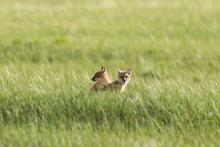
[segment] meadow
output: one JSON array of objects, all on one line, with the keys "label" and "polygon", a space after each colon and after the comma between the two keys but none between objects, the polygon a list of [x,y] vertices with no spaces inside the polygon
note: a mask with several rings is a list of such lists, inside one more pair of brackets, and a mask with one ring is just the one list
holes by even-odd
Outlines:
[{"label": "meadow", "polygon": [[[132,1],[124,0],[21,0],[0,0],[0,142],[0,146],[9,147],[17,147],[32,146],[36,147],[85,146],[168,146],[218,146],[220,134],[220,19],[220,2],[216,0],[139,0]],[[132,78],[124,93],[120,94],[109,91],[96,93],[92,93],[88,90],[93,83],[90,79],[101,65],[105,65],[111,77],[115,80],[117,75],[117,69],[132,69]]]}]

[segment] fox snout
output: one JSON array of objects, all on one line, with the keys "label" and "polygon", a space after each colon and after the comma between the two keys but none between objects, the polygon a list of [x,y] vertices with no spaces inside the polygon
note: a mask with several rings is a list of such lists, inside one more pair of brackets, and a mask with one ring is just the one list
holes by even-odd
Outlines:
[{"label": "fox snout", "polygon": [[96,81],[96,78],[94,77],[90,79],[93,81]]},{"label": "fox snout", "polygon": [[122,82],[125,83],[127,80],[127,78],[125,78],[121,77]]}]

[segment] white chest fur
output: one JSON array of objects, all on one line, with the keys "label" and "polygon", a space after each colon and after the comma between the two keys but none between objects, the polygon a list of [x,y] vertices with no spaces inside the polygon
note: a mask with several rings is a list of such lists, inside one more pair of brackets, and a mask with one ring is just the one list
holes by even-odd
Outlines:
[{"label": "white chest fur", "polygon": [[122,93],[125,89],[126,85],[127,87],[128,81],[126,81],[126,82],[121,84],[121,87],[120,92]]}]

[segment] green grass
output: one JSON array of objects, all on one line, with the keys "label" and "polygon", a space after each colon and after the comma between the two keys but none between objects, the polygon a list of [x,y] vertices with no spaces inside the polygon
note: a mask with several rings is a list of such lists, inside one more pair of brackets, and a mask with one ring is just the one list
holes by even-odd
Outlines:
[{"label": "green grass", "polygon": [[[153,0],[138,0],[134,1],[118,0],[75,0],[71,1],[65,0],[61,1],[55,0],[26,0],[14,1],[0,0],[0,126],[0,146],[118,146],[216,146],[220,143],[219,139],[220,135],[220,48],[220,6],[218,0]],[[116,80],[116,73],[118,68],[124,69],[131,68],[133,72],[131,81],[123,94],[108,92],[92,93],[88,90],[92,84],[91,78],[101,65],[105,65],[112,78]]]}]

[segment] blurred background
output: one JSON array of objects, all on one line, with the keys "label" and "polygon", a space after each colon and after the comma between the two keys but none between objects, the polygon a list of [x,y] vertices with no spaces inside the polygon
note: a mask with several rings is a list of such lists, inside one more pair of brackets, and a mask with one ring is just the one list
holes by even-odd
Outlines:
[{"label": "blurred background", "polygon": [[198,75],[201,73],[208,76],[219,73],[220,51],[219,47],[220,43],[220,14],[219,16],[220,7],[218,0],[170,0],[166,1],[162,0],[137,0],[133,1],[119,0],[51,0],[1,0],[0,11],[0,66],[3,67],[13,64],[15,68],[34,69],[42,68],[54,70],[72,70],[79,74],[82,71],[92,75],[101,65],[105,65],[114,73],[117,68],[132,68],[135,72],[141,76],[149,76],[153,73],[174,77],[177,75],[186,73]]}]

